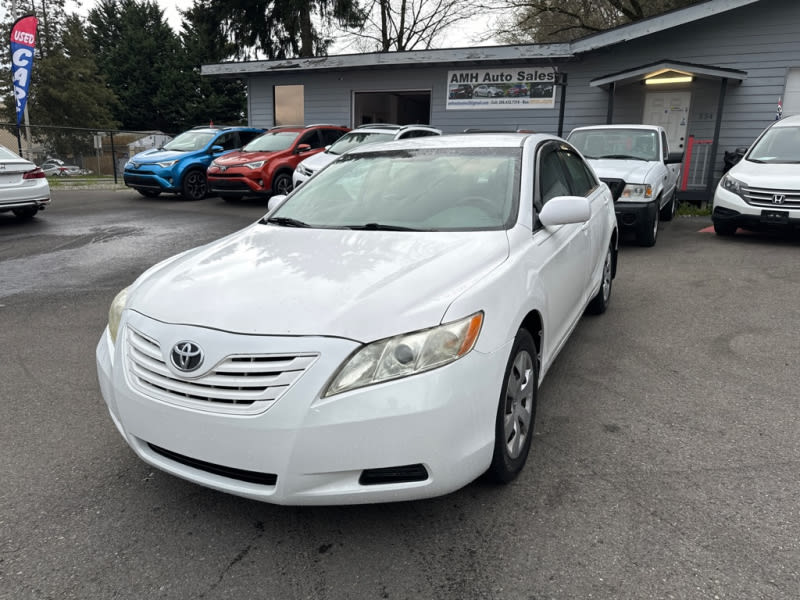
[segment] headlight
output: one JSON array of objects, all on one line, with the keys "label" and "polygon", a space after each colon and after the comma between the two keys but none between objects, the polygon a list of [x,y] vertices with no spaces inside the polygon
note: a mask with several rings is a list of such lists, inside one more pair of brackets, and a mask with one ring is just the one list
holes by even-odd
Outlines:
[{"label": "headlight", "polygon": [[729,175],[730,174],[725,174],[721,180],[719,185],[724,189],[740,196],[743,197],[743,189],[746,185],[744,183]]},{"label": "headlight", "polygon": [[246,162],[243,166],[247,167],[254,170],[262,168],[264,164],[265,164],[269,161],[266,160],[261,160],[263,161],[259,161],[247,163]]},{"label": "headlight", "polygon": [[651,199],[653,193],[652,186],[647,184],[626,184],[618,201],[639,201]]},{"label": "headlight", "polygon": [[161,162],[156,163],[159,167],[166,168],[172,167],[172,166],[178,162],[178,160],[171,160],[173,161]]},{"label": "headlight", "polygon": [[433,369],[457,360],[468,353],[474,346],[482,325],[483,313],[479,312],[459,321],[424,330],[380,340],[364,346],[347,360],[324,392],[323,397],[331,396],[345,391],[407,376]]},{"label": "headlight", "polygon": [[108,321],[108,327],[112,342],[116,343],[116,340],[122,312],[126,306],[128,293],[129,288],[126,287],[118,293],[112,302],[109,310]]}]

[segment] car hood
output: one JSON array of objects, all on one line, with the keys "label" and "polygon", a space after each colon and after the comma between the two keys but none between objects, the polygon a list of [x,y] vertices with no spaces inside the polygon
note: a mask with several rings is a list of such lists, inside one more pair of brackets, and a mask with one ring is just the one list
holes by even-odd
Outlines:
[{"label": "car hood", "polygon": [[749,187],[764,188],[776,190],[800,190],[800,165],[791,163],[757,163],[746,160],[741,160],[729,170],[730,175],[740,180]]},{"label": "car hood", "polygon": [[335,336],[366,342],[439,324],[451,302],[507,259],[510,245],[505,231],[434,233],[301,229],[256,224],[223,239],[188,252],[148,271],[131,287],[127,308],[164,322],[194,325],[247,334]]},{"label": "car hood", "polygon": [[622,179],[627,183],[644,183],[648,181],[648,174],[654,167],[658,163],[639,160],[615,159],[589,159],[588,161],[600,178]]},{"label": "car hood", "polygon": [[186,157],[188,155],[196,151],[189,152],[185,151],[164,150],[158,149],[151,149],[135,154],[130,160],[130,162],[143,163],[149,163],[166,162]]},{"label": "car hood", "polygon": [[287,152],[285,149],[280,151],[270,151],[248,152],[237,151],[231,152],[223,156],[216,158],[214,162],[218,165],[224,165],[230,167],[258,161],[268,159]]},{"label": "car hood", "polygon": [[326,151],[325,152],[321,152],[305,159],[299,164],[314,172],[318,171],[332,162],[337,159],[340,155],[336,154],[331,154]]}]

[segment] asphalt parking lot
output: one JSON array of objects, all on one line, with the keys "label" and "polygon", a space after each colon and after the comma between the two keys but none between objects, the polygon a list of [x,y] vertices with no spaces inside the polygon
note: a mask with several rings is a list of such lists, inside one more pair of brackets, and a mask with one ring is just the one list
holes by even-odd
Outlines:
[{"label": "asphalt parking lot", "polygon": [[306,508],[270,506],[201,488],[152,469],[134,457],[113,426],[97,389],[94,353],[113,296],[150,265],[177,252],[227,234],[256,220],[265,209],[254,203],[227,204],[215,197],[192,203],[169,197],[145,199],[130,191],[56,191],[52,206],[29,224],[0,213],[0,523],[0,599],[218,598],[223,599],[446,599],[649,598],[792,599],[800,597],[800,391],[797,384],[800,331],[800,236],[741,235],[725,240],[707,231],[709,218],[678,218],[662,225],[655,248],[623,244],[609,312],[582,320],[540,389],[536,433],[529,461],[520,478],[505,488],[478,481],[453,494],[433,500],[373,506]]}]

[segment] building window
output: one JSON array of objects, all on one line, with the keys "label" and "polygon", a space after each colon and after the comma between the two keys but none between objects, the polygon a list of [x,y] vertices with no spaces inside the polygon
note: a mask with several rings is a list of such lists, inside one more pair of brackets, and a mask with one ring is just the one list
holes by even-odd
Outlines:
[{"label": "building window", "polygon": [[274,86],[274,125],[304,125],[304,85],[283,85],[281,86]]}]

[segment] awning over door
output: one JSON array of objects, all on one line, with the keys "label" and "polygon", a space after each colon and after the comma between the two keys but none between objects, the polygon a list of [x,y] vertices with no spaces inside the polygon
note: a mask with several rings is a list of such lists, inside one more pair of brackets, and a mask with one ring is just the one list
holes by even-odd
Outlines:
[{"label": "awning over door", "polygon": [[740,82],[747,78],[747,73],[741,70],[667,60],[656,62],[596,78],[590,81],[590,86],[599,87],[624,85],[649,80],[665,80],[676,77],[686,77],[735,81]]}]

